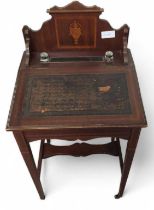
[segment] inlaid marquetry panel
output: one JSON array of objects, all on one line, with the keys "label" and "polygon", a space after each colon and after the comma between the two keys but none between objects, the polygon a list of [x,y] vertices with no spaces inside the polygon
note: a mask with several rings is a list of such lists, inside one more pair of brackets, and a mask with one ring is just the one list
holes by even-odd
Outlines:
[{"label": "inlaid marquetry panel", "polygon": [[57,44],[58,48],[95,48],[96,46],[96,22],[97,20],[95,16],[87,16],[83,15],[77,16],[78,15],[66,16],[66,18],[63,14],[63,16],[57,17],[55,19],[55,24],[56,34]]}]

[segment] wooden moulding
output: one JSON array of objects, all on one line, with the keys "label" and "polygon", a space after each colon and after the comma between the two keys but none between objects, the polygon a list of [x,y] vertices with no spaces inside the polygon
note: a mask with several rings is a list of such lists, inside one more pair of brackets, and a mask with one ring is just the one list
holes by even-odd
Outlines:
[{"label": "wooden moulding", "polygon": [[30,41],[29,30],[28,26],[24,26],[23,28],[23,32],[25,43],[26,51],[25,49],[26,57],[25,65],[28,66],[30,61]]},{"label": "wooden moulding", "polygon": [[115,156],[119,156],[119,146],[117,141],[116,141],[105,144],[99,145],[93,145],[86,143],[75,143],[69,146],[59,146],[51,145],[47,143],[44,143],[43,152],[42,158],[44,159],[52,156],[59,155],[70,155],[78,157],[79,156],[87,156],[93,154],[107,154]]},{"label": "wooden moulding", "polygon": [[124,64],[128,64],[128,51],[127,47],[128,43],[129,29],[129,27],[127,26],[124,27],[123,43],[123,52]]},{"label": "wooden moulding", "polygon": [[78,13],[85,12],[83,13],[87,12],[89,13],[90,12],[100,12],[100,13],[104,11],[104,9],[97,6],[96,5],[92,6],[86,6],[81,3],[77,1],[74,1],[72,2],[67,5],[63,7],[61,7],[55,6],[49,9],[47,9],[47,13],[51,14],[58,13],[73,13],[71,12],[75,13],[74,12]]}]

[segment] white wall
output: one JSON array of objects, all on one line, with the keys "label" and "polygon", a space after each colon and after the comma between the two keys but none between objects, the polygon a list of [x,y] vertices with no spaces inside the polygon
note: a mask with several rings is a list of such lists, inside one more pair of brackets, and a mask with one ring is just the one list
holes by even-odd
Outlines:
[{"label": "white wall", "polygon": [[[154,158],[154,79],[154,34],[153,21],[154,17],[153,6],[153,1],[137,0],[109,0],[90,0],[80,0],[83,4],[90,5],[96,4],[106,10],[100,17],[108,19],[113,27],[118,28],[126,22],[130,27],[129,47],[132,52],[136,66],[143,101],[148,122],[148,128],[142,130],[140,140],[127,184],[125,193],[123,198],[116,200],[112,196],[118,192],[120,176],[120,171],[117,159],[109,156],[95,155],[84,158],[62,157],[54,157],[45,162],[43,169],[43,185],[47,196],[45,201],[40,201],[17,147],[14,139],[11,133],[5,131],[5,126],[7,118],[14,85],[18,68],[22,53],[25,48],[21,30],[23,25],[27,25],[34,29],[39,29],[44,21],[50,18],[45,10],[55,5],[63,6],[71,1],[65,0],[54,1],[48,0],[44,1],[32,0],[23,1],[19,0],[10,1],[6,0],[0,4],[0,81],[0,178],[0,210],[20,209],[24,210],[28,209],[47,210],[51,209],[58,210],[63,209],[72,210],[115,209],[113,210],[141,208],[150,210],[154,208],[153,198],[154,190],[154,166],[153,162]],[[34,149],[36,153],[38,144],[34,142]],[[125,145],[122,143],[123,149]]]}]

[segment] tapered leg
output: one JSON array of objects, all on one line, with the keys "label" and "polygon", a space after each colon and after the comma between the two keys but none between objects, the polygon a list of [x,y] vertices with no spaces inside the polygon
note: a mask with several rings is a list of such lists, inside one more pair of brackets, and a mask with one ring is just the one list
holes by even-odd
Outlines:
[{"label": "tapered leg", "polygon": [[121,171],[122,174],[123,166],[123,161],[121,149],[120,142],[119,138],[117,136],[116,141],[118,142],[119,154],[119,159]]},{"label": "tapered leg", "polygon": [[37,170],[34,160],[33,156],[29,143],[26,141],[22,132],[14,132],[14,135],[18,145],[21,153],[26,164],[30,174],[32,178],[36,188],[38,192],[41,199],[45,199],[45,197],[40,180],[38,171]]},{"label": "tapered leg", "polygon": [[140,131],[142,129],[138,128],[133,128],[132,131],[131,135],[128,141],[127,146],[125,157],[122,173],[120,185],[119,191],[117,195],[115,195],[115,198],[119,198],[122,197],[125,187],[126,183],[128,177],[132,162],[135,152],[139,137]]},{"label": "tapered leg", "polygon": [[41,173],[42,159],[43,152],[44,144],[45,140],[41,140],[40,147],[39,155],[38,164],[37,171],[38,169],[39,178]]},{"label": "tapered leg", "polygon": [[112,143],[115,139],[115,137],[111,137],[111,141]]},{"label": "tapered leg", "polygon": [[47,143],[50,144],[51,142],[51,140],[49,139],[47,139]]},{"label": "tapered leg", "polygon": [[123,166],[123,161],[122,154],[121,150],[120,141],[118,137],[111,137],[111,142],[112,142],[116,141],[118,146],[119,155],[119,159],[121,171],[122,174]]}]

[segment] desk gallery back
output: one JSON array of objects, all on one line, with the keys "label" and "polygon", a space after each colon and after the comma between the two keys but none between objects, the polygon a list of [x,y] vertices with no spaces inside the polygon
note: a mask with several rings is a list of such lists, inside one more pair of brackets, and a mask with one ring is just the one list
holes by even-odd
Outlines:
[{"label": "desk gallery back", "polygon": [[[76,1],[62,7],[55,6],[47,10],[51,17],[48,21],[44,22],[40,30],[34,31],[27,26],[22,27],[26,46],[18,72],[6,129],[13,132],[16,141],[41,199],[45,198],[40,179],[42,160],[55,155],[62,155],[85,156],[95,154],[108,154],[118,157],[121,170],[121,179],[119,191],[115,198],[120,198],[123,194],[139,137],[141,129],[147,126],[135,68],[131,53],[127,47],[129,31],[129,27],[126,24],[117,30],[113,29],[107,20],[98,18],[104,10],[96,6],[87,7]],[[38,164],[36,167],[29,143],[40,140],[40,148]],[[93,145],[81,142],[98,137],[111,137],[111,141],[107,144]],[[70,146],[58,146],[52,145],[51,139],[67,140],[73,141],[79,138],[81,143],[75,143]],[[127,147],[124,162],[121,152],[120,139],[127,141]]]}]

